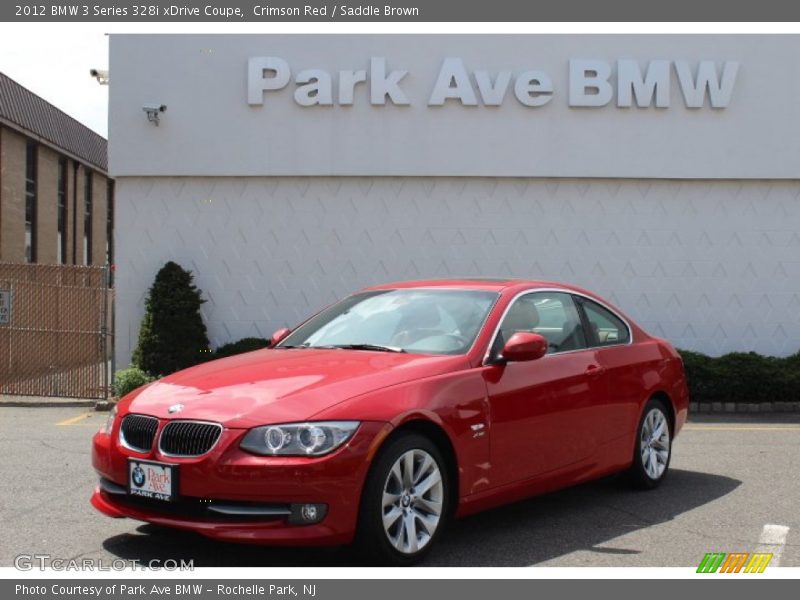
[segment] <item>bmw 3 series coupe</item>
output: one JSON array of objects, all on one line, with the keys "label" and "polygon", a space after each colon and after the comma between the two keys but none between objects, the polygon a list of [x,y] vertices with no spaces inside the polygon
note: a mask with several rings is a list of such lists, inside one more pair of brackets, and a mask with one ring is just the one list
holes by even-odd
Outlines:
[{"label": "bmw 3 series coupe", "polygon": [[414,564],[432,548],[448,520],[621,471],[639,488],[655,488],[667,474],[674,439],[686,419],[689,399],[681,358],[667,341],[649,335],[617,309],[590,291],[552,282],[497,279],[462,279],[408,282],[376,286],[360,291],[325,309],[295,328],[276,331],[269,348],[195,366],[144,386],[122,398],[93,441],[92,463],[100,478],[90,502],[102,513],[196,532],[220,540],[279,545],[337,545],[355,542],[370,562],[397,565]]}]

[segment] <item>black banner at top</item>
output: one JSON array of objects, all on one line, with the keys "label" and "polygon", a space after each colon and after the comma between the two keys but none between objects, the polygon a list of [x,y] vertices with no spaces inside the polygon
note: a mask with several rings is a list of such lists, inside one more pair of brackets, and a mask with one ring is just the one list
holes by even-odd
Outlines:
[{"label": "black banner at top", "polygon": [[174,0],[91,0],[87,2],[66,0],[11,0],[0,3],[0,15],[5,22],[322,22],[662,22],[777,22],[800,21],[800,3],[783,0],[761,0],[757,2],[741,0],[672,0],[668,2],[633,0],[357,0],[350,1],[326,0]]}]

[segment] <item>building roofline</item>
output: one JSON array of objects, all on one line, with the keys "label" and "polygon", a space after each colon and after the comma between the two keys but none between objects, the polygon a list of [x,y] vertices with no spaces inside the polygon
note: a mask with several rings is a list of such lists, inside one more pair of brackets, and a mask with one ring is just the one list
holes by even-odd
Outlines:
[{"label": "building roofline", "polygon": [[40,144],[45,146],[69,159],[76,161],[88,168],[106,177],[110,177],[106,169],[101,167],[78,155],[54,143],[38,134],[0,116],[0,126],[4,127],[29,138],[34,140]]},{"label": "building roofline", "polygon": [[86,126],[37,94],[27,88],[0,71],[0,122],[23,134],[42,142],[56,150],[105,174],[108,170],[108,144],[106,138]]}]

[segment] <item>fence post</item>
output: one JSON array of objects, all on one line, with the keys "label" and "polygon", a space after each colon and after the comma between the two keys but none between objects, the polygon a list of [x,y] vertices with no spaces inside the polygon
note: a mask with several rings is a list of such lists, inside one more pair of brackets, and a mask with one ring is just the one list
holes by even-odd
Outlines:
[{"label": "fence post", "polygon": [[115,322],[115,303],[114,280],[114,266],[109,264],[108,269],[107,289],[106,293],[108,297],[110,294],[110,302],[111,352],[110,350],[111,357],[110,364],[111,362],[110,374],[112,384],[116,370],[115,337],[116,337]]},{"label": "fence post", "polygon": [[102,324],[101,327],[102,351],[103,362],[102,366],[103,370],[103,387],[104,399],[107,399],[109,395],[109,371],[108,348],[108,305],[109,277],[109,267],[107,263],[103,269],[103,274],[101,292],[103,296]]}]

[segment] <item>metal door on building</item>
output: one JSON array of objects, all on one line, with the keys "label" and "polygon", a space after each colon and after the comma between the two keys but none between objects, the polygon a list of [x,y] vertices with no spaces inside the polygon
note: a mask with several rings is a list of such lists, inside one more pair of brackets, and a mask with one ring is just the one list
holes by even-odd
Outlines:
[{"label": "metal door on building", "polygon": [[85,398],[106,398],[109,391],[112,343],[111,334],[111,293],[108,267],[0,263],[0,394],[13,395]]}]

